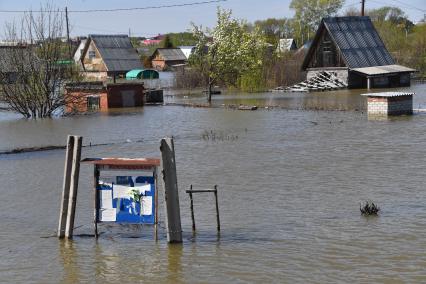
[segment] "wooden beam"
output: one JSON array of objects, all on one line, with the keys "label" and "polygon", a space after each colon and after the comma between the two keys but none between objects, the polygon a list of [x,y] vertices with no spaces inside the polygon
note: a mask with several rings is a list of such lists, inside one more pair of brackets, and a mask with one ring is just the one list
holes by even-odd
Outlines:
[{"label": "wooden beam", "polygon": [[68,238],[72,238],[73,234],[75,215],[77,197],[78,189],[79,176],[81,155],[82,145],[82,136],[74,136],[74,142],[72,164],[70,182],[70,187],[68,208],[68,212],[67,216],[65,236]]},{"label": "wooden beam", "polygon": [[67,139],[67,143],[65,160],[64,175],[62,195],[60,213],[57,235],[60,239],[65,237],[66,223],[68,210],[70,183],[71,172],[72,164],[74,140],[74,136],[68,135]]},{"label": "wooden beam", "polygon": [[98,165],[94,165],[94,188],[93,186],[94,194],[94,221],[93,219],[94,225],[94,229],[95,237],[98,238],[98,228],[97,224],[99,220],[99,192],[98,188],[99,184],[99,178],[100,174],[99,167]]},{"label": "wooden beam", "polygon": [[162,154],[161,167],[162,165],[163,187],[165,191],[165,204],[166,202],[165,210],[167,234],[168,243],[182,243],[182,234],[180,212],[178,191],[176,167],[174,145],[173,138],[162,138],[160,149]]},{"label": "wooden beam", "polygon": [[193,193],[192,187],[192,183],[190,186],[190,190],[185,191],[188,193],[189,193],[190,201],[191,218],[192,220],[192,230],[194,233],[196,229],[195,222],[194,210],[193,197],[192,193]]}]

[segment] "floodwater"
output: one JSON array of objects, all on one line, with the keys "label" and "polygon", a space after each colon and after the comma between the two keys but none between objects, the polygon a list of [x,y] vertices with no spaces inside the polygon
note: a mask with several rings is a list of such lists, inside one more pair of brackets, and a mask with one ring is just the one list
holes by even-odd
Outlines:
[{"label": "floodwater", "polygon": [[[100,225],[102,233],[97,241],[88,235],[92,234],[92,168],[85,164],[81,168],[74,241],[63,241],[54,237],[58,222],[64,160],[64,150],[0,156],[0,282],[17,283],[299,283],[426,283],[426,202],[425,177],[426,153],[426,114],[382,120],[369,120],[361,109],[363,102],[358,94],[346,92],[335,94],[340,106],[346,103],[348,111],[322,110],[328,105],[337,110],[329,94],[263,94],[242,96],[229,94],[213,98],[216,104],[233,103],[283,106],[272,110],[240,111],[223,108],[191,108],[176,106],[153,106],[101,114],[34,121],[21,119],[13,114],[0,112],[0,151],[21,147],[65,144],[67,134],[84,135],[84,145],[109,142],[109,145],[83,148],[82,157],[159,157],[159,139],[174,135],[184,241],[182,245],[168,245],[165,238],[163,204],[160,204],[160,239],[155,243],[151,226]],[[197,234],[192,236],[188,196],[185,191],[191,184],[200,189],[218,185],[222,233],[216,234],[213,195],[195,195]],[[364,218],[359,213],[359,203],[368,200],[376,202],[382,208],[379,217]],[[410,89],[417,92],[415,106],[426,103],[426,85],[416,85]],[[204,139],[206,131],[218,137],[213,141]],[[168,99],[197,101],[201,98],[176,97]],[[321,107],[315,107],[314,101],[318,101]]]}]

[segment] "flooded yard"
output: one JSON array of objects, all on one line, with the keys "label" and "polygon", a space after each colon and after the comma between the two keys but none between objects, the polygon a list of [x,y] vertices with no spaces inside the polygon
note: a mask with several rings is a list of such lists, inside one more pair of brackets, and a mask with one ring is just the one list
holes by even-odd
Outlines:
[{"label": "flooded yard", "polygon": [[[81,168],[74,241],[60,241],[55,236],[59,214],[65,151],[60,150],[0,156],[0,254],[0,273],[2,281],[16,283],[140,282],[147,283],[311,283],[359,282],[388,283],[426,283],[426,196],[425,185],[426,145],[426,114],[419,114],[378,121],[369,121],[365,112],[365,100],[355,92],[341,91],[336,93],[298,94],[226,94],[213,97],[214,104],[242,104],[264,106],[280,106],[270,110],[240,111],[223,108],[190,108],[175,106],[150,106],[99,114],[35,121],[23,120],[11,113],[0,112],[0,151],[21,147],[64,145],[67,134],[83,135],[83,145],[105,143],[109,145],[83,148],[82,157],[160,157],[159,140],[165,136],[174,136],[184,240],[183,245],[168,245],[165,237],[163,203],[160,208],[160,241],[154,242],[152,228],[148,226],[100,226],[102,234],[98,240],[84,235],[92,233],[92,168],[84,164]],[[185,192],[191,184],[204,188],[218,184],[222,232],[217,236],[212,196],[195,196],[197,235],[192,236],[189,199]],[[372,199],[382,208],[379,217],[364,218],[360,215],[359,203]],[[410,89],[415,91],[414,106],[426,107],[426,85],[415,85]],[[176,102],[204,102],[202,96],[194,98],[183,94],[166,100]],[[207,140],[202,137],[206,131],[216,133],[224,139]]]}]

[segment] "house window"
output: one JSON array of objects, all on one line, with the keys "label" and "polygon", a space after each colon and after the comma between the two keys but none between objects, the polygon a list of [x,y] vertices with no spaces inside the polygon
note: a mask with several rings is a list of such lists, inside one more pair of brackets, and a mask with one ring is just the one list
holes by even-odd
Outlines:
[{"label": "house window", "polygon": [[90,51],[89,49],[88,54],[89,59],[92,59],[96,57],[96,52],[91,50]]},{"label": "house window", "polygon": [[87,110],[91,111],[96,110],[98,110],[100,107],[100,97],[98,96],[88,96],[87,99]]}]

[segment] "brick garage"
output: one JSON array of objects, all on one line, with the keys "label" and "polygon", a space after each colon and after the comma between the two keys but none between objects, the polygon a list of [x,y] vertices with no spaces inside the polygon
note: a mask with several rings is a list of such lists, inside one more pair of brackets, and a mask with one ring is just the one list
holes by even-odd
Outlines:
[{"label": "brick garage", "polygon": [[367,97],[367,107],[369,115],[411,115],[413,112],[413,97],[414,93],[387,92],[382,93],[376,93],[362,94]]},{"label": "brick garage", "polygon": [[143,83],[114,83],[105,85],[101,82],[80,82],[82,83],[68,84],[66,87],[66,95],[69,99],[69,103],[66,108],[66,113],[72,113],[94,111],[106,111],[110,108],[137,107],[142,107],[144,104],[144,87]]}]

